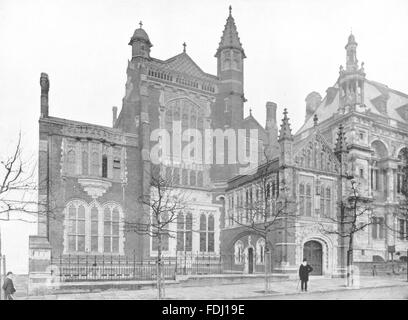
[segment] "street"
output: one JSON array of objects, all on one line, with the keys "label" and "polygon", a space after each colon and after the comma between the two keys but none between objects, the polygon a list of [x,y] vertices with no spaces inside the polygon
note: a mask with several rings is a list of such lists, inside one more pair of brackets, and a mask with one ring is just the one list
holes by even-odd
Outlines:
[{"label": "street", "polygon": [[393,300],[408,299],[408,286],[396,286],[398,287],[366,288],[359,289],[353,290],[345,290],[321,292],[312,292],[297,294],[290,294],[251,298],[255,300],[300,300],[298,299],[307,300]]}]

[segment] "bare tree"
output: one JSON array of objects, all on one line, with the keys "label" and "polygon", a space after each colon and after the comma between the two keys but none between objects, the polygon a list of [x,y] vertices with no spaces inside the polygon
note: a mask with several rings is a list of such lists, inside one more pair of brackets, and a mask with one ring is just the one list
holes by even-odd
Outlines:
[{"label": "bare tree", "polygon": [[340,214],[336,217],[327,217],[328,220],[337,225],[337,228],[333,229],[326,227],[328,226],[320,222],[320,226],[322,233],[329,234],[334,234],[338,236],[342,239],[348,240],[346,264],[347,272],[347,286],[353,286],[353,252],[355,235],[373,223],[372,209],[370,199],[361,195],[358,189],[357,183],[353,177],[349,176],[348,179],[350,182],[350,193],[346,199],[340,199],[339,203],[340,209]]},{"label": "bare tree", "polygon": [[188,209],[188,192],[178,186],[173,176],[162,174],[160,166],[154,166],[150,175],[150,196],[140,196],[139,201],[143,208],[143,215],[135,222],[129,221],[125,221],[125,227],[128,231],[132,231],[142,235],[146,235],[152,239],[154,246],[157,246],[157,256],[156,260],[157,270],[157,279],[158,299],[163,299],[165,296],[165,286],[163,264],[163,247],[168,245],[168,240],[175,237],[174,232],[176,232],[172,226],[176,224],[178,214]]},{"label": "bare tree", "polygon": [[46,199],[38,199],[38,183],[36,173],[37,167],[36,162],[31,160],[31,158],[23,155],[23,150],[21,133],[20,131],[17,142],[10,155],[0,157],[0,220],[5,221],[21,221],[29,223],[37,223],[37,218],[41,217],[52,218],[56,218],[56,213],[58,209],[57,202],[52,190]]},{"label": "bare tree", "polygon": [[245,199],[241,199],[239,203],[234,207],[237,209],[237,215],[230,214],[229,219],[234,223],[257,235],[264,240],[264,256],[263,254],[265,292],[270,292],[270,282],[269,275],[271,267],[271,247],[269,239],[271,234],[278,231],[289,232],[294,223],[296,217],[295,204],[289,195],[284,181],[279,184],[279,174],[275,180],[271,178],[270,162],[268,161],[258,168],[256,173],[257,177],[254,178],[255,194],[250,189]]}]

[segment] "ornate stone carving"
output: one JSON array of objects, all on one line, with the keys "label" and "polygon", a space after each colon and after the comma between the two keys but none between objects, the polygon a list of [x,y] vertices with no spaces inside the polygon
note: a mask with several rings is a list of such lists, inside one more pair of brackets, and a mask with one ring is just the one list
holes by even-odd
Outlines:
[{"label": "ornate stone carving", "polygon": [[82,179],[78,179],[78,182],[83,188],[87,193],[88,195],[94,199],[96,199],[103,195],[112,185],[111,182],[100,179],[90,178],[80,178]]}]

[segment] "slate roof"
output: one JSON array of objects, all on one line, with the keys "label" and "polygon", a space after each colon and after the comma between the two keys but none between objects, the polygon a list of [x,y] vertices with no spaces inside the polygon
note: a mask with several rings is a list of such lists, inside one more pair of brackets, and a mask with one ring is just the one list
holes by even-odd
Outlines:
[{"label": "slate roof", "polygon": [[[406,94],[390,88],[384,84],[366,79],[364,82],[364,102],[369,112],[376,115],[380,115],[388,117],[394,120],[408,124],[408,95]],[[338,85],[336,84],[333,88],[337,89],[334,96],[326,95],[314,113],[317,114],[320,123],[326,120],[338,112],[339,102],[339,94]],[[313,127],[313,117],[310,117],[297,132],[296,135],[301,133],[310,128]],[[386,105],[383,107],[381,101],[386,101]]]}]

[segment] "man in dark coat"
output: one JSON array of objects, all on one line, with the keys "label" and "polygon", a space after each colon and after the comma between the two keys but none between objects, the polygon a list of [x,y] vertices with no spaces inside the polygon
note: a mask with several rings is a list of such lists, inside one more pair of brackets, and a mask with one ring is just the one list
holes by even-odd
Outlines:
[{"label": "man in dark coat", "polygon": [[301,283],[301,291],[307,291],[307,283],[309,279],[309,273],[313,271],[313,268],[309,265],[307,264],[307,260],[303,258],[303,262],[300,266],[299,271],[299,275]]},{"label": "man in dark coat", "polygon": [[16,290],[14,287],[14,285],[12,279],[12,272],[8,272],[6,277],[4,281],[2,289],[4,290],[5,296],[5,300],[14,300],[13,294],[17,291]]}]

